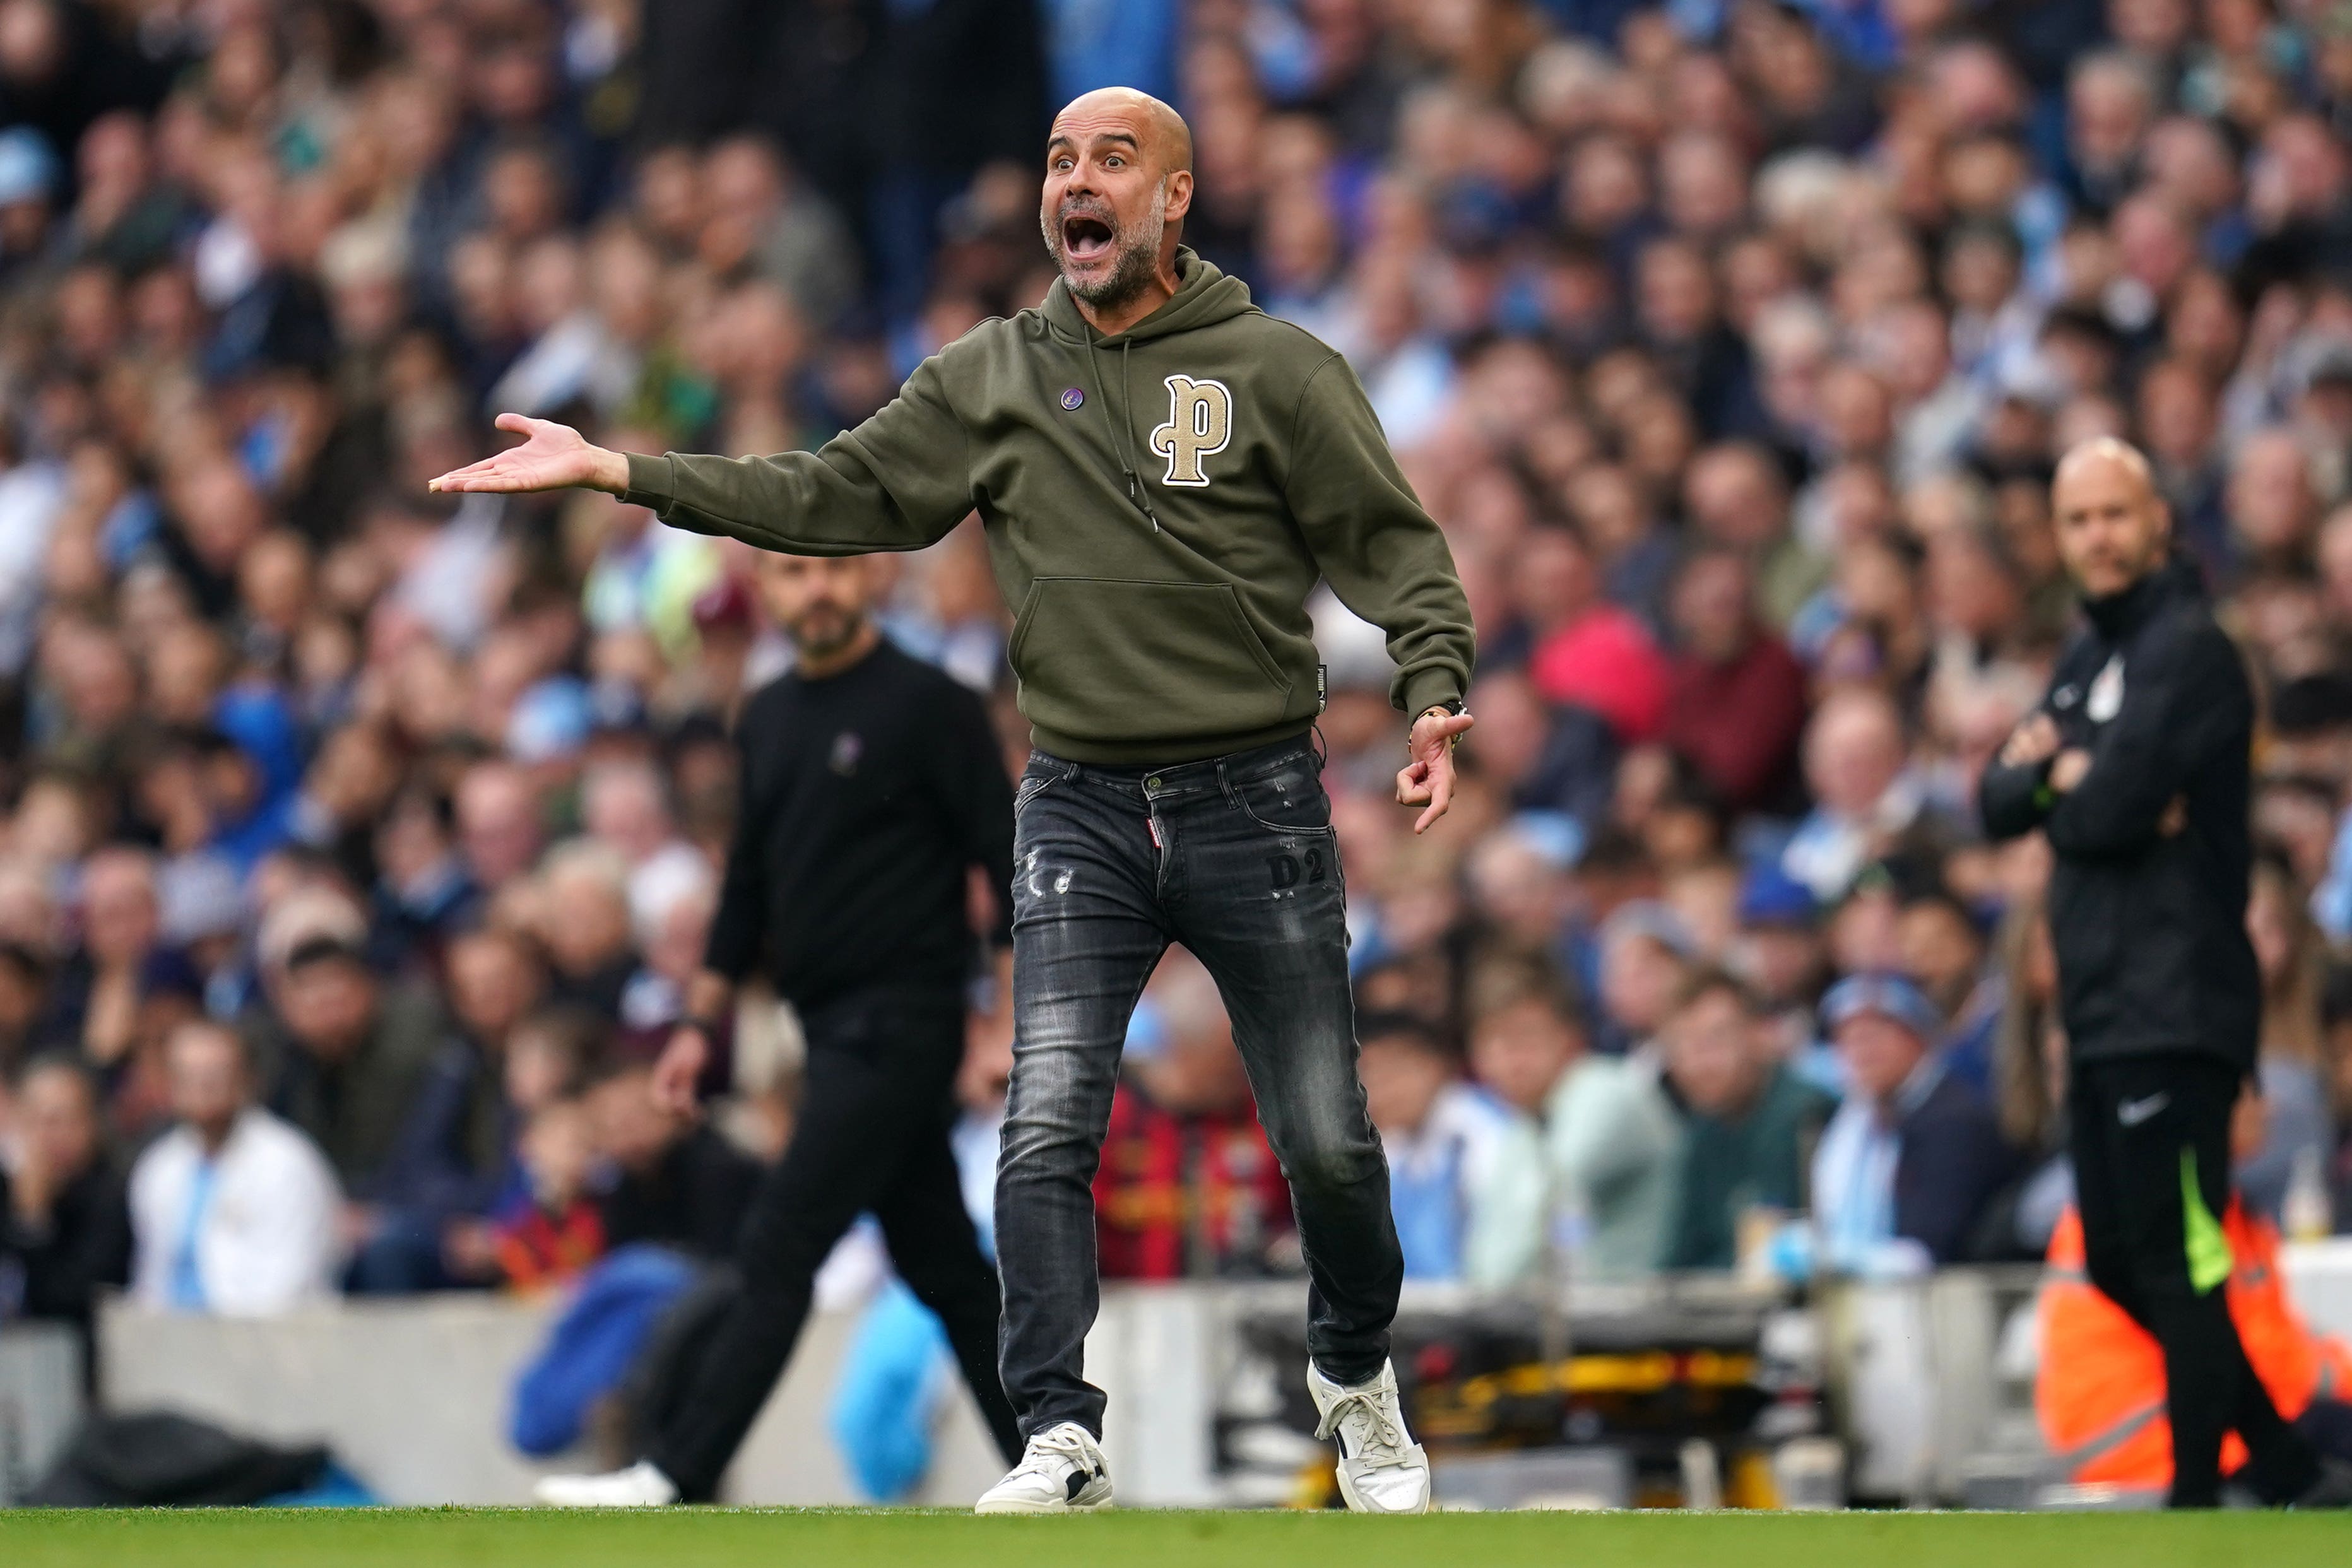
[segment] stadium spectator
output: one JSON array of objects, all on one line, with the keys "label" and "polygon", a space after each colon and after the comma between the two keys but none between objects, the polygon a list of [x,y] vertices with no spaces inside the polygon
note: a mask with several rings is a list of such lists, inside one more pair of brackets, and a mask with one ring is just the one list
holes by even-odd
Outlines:
[{"label": "stadium spectator", "polygon": [[1608,719],[1618,741],[1630,745],[1655,737],[1664,719],[1670,678],[1667,664],[1648,631],[1633,615],[1605,601],[1597,561],[1581,536],[1567,526],[1553,525],[1531,530],[1519,547],[1516,590],[1522,616],[1535,636],[1528,655],[1528,670],[1538,691],[1550,702],[1586,707]]},{"label": "stadium spectator", "polygon": [[[361,948],[323,934],[305,940],[287,955],[269,980],[275,1017],[265,1023],[257,1040],[257,1057],[270,1062],[270,1106],[310,1137],[335,1168],[340,1185],[359,1206],[396,1211],[410,1196],[395,1161],[404,1130],[423,1102],[434,1061],[447,1038],[446,1024],[436,1000],[419,990],[388,988],[372,971]],[[354,1211],[352,1222],[361,1229],[362,1269],[378,1218]]]},{"label": "stadium spectator", "polygon": [[2315,1176],[2330,1165],[2338,1138],[2325,1071],[2321,1004],[2326,980],[2326,955],[2294,873],[2279,858],[2265,857],[2255,867],[2245,921],[2261,977],[2263,1002],[2256,1072],[2263,1103],[2263,1135],[2254,1148],[2237,1156],[2232,1176],[2240,1198],[2256,1218],[2278,1222],[2290,1184],[2304,1168]]},{"label": "stadium spectator", "polygon": [[1390,1164],[1391,1198],[1408,1279],[1454,1281],[1488,1287],[1512,1284],[1527,1277],[1534,1266],[1542,1233],[1543,1176],[1540,1144],[1533,1120],[1461,1080],[1454,1058],[1433,1030],[1408,1015],[1373,1016],[1360,1022],[1360,1066],[1370,1113]]},{"label": "stadium spectator", "polygon": [[1695,553],[1682,564],[1672,593],[1671,612],[1677,645],[1663,732],[1665,743],[1694,762],[1728,809],[1738,812],[1783,806],[1795,784],[1797,747],[1805,716],[1805,674],[1784,644],[1756,623],[1754,583],[1745,559],[1728,549],[1710,549]]},{"label": "stadium spectator", "polygon": [[332,1167],[303,1133],[254,1103],[253,1072],[247,1049],[232,1030],[197,1019],[176,1029],[167,1045],[173,1127],[142,1154],[130,1175],[130,1207],[134,1247],[131,1283],[134,1296],[151,1308],[264,1317],[333,1294],[341,1262],[337,1220],[341,1202]]},{"label": "stadium spectator", "polygon": [[1824,1268],[1877,1277],[1919,1273],[1957,1259],[1998,1189],[2011,1176],[2017,1162],[1984,1098],[1949,1069],[1937,1051],[1944,1020],[1922,992],[1899,976],[1855,975],[1832,989],[1822,1004],[1823,1021],[1843,1061],[1850,1088],[1822,1135],[1813,1160],[1811,1184]]},{"label": "stadium spectator", "polygon": [[720,1260],[730,1255],[761,1173],[757,1163],[729,1143],[705,1121],[680,1116],[666,1108],[652,1092],[650,1063],[620,1060],[600,1069],[586,1095],[596,1150],[605,1175],[594,1198],[603,1217],[605,1240],[614,1248],[643,1242],[658,1242],[706,1260]]},{"label": "stadium spectator", "polygon": [[15,1151],[14,1164],[0,1172],[0,1301],[13,1316],[63,1321],[88,1331],[99,1291],[128,1283],[131,1242],[123,1178],[103,1142],[97,1088],[89,1069],[72,1058],[61,1055],[37,1059],[16,1076],[11,1091]]},{"label": "stadium spectator", "polygon": [[1626,1056],[1645,1045],[1663,1023],[1691,960],[1697,956],[1692,936],[1680,916],[1662,900],[1642,898],[1626,901],[1609,914],[1596,936],[1601,1029],[1597,1042],[1606,1055]]},{"label": "stadium spectator", "polygon": [[138,1016],[152,959],[161,949],[161,912],[153,858],[144,851],[122,845],[95,853],[83,870],[80,903],[81,940],[62,977],[60,1006],[68,1016],[77,1020],[83,1055],[100,1070],[112,1071],[124,1065],[138,1037]]},{"label": "stadium spectator", "polygon": [[[1544,1208],[1577,1217],[1577,1266],[1595,1278],[1633,1278],[1655,1268],[1673,1205],[1673,1183],[1681,1132],[1650,1051],[1622,1059],[1590,1052],[1573,998],[1546,966],[1507,963],[1478,977],[1470,1004],[1473,1060],[1485,1056],[1504,1083],[1526,1083],[1541,1096],[1548,1174],[1553,1191]],[[1521,1071],[1520,1063],[1538,1064],[1538,1071]]]},{"label": "stadium spectator", "polygon": [[1681,1161],[1675,1182],[1675,1216],[1660,1260],[1668,1269],[1725,1270],[1734,1267],[1751,1211],[1760,1211],[1767,1221],[1755,1234],[1769,1236],[1772,1223],[1806,1210],[1805,1162],[1829,1113],[1827,1097],[1798,1078],[1774,1053],[1758,998],[1737,978],[1722,969],[1701,968],[1687,978],[1661,1034],[1665,1073],[1685,1120]]},{"label": "stadium spectator", "polygon": [[50,1042],[56,1027],[50,1003],[51,967],[42,953],[21,941],[0,940],[0,1073],[12,1075]]},{"label": "stadium spectator", "polygon": [[1297,1254],[1287,1187],[1256,1116],[1246,1073],[1212,981],[1196,963],[1179,962],[1163,970],[1152,988],[1159,1036],[1152,1049],[1129,1054],[1117,1092],[1094,1190],[1100,1270],[1105,1279],[1166,1280],[1195,1275],[1259,1278]]},{"label": "stadium spectator", "polygon": [[1890,698],[1874,690],[1856,688],[1832,693],[1813,714],[1804,742],[1805,773],[1817,804],[1798,826],[1782,857],[1782,868],[1824,903],[1841,898],[1864,866],[1886,853],[1916,820],[1921,805],[1917,783],[1906,776],[1906,750],[1900,715]]},{"label": "stadium spectator", "polygon": [[500,1208],[492,1224],[491,1243],[499,1278],[508,1288],[530,1291],[565,1283],[593,1263],[606,1249],[604,1215],[587,1191],[595,1155],[593,1130],[586,1105],[576,1096],[554,1100],[532,1113],[520,1136],[519,1153],[525,1187]]},{"label": "stadium spectator", "polygon": [[1993,1041],[2007,998],[2003,974],[1987,967],[1987,943],[1971,913],[1949,889],[1936,884],[1910,889],[1901,897],[1896,935],[1904,973],[1948,1021],[1943,1053],[1950,1068],[1988,1098],[1992,1094]]},{"label": "stadium spectator", "polygon": [[618,852],[593,840],[572,840],[558,845],[549,852],[531,892],[535,932],[549,956],[553,997],[604,1017],[616,1017],[635,966],[627,863]]}]

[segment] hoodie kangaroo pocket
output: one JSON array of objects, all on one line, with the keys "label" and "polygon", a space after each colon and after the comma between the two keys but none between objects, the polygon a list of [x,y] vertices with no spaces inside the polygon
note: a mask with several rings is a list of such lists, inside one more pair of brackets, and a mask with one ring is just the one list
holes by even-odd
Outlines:
[{"label": "hoodie kangaroo pocket", "polygon": [[1287,715],[1293,689],[1245,615],[1230,584],[1040,577],[1025,600],[1007,653],[1021,687],[1021,710],[1039,727],[1105,745],[1231,735],[1279,724]]}]

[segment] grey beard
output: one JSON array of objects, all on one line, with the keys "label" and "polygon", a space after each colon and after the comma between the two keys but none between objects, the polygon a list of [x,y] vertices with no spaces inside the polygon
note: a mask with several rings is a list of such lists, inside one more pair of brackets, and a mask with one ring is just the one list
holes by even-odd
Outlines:
[{"label": "grey beard", "polygon": [[1167,182],[1163,179],[1157,191],[1150,213],[1132,235],[1119,240],[1116,266],[1100,281],[1083,285],[1070,278],[1065,264],[1059,225],[1048,222],[1041,225],[1047,247],[1062,274],[1065,286],[1074,297],[1097,308],[1115,308],[1134,299],[1149,286],[1154,275],[1166,228]]}]

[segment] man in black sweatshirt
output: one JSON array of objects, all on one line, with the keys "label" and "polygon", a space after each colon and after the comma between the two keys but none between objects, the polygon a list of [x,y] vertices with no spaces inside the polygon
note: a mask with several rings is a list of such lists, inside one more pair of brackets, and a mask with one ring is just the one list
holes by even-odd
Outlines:
[{"label": "man in black sweatshirt", "polygon": [[2048,903],[2069,1051],[2071,1143],[2091,1281],[2144,1326],[2163,1347],[2174,1456],[2173,1506],[2212,1507],[2220,1500],[2221,1437],[2234,1427],[2253,1457],[2239,1479],[2259,1498],[2312,1502],[2341,1487],[2281,1417],[2248,1362],[2225,1301],[2232,1256],[2217,1218],[2229,1205],[2231,1113],[2254,1067],[2260,1006],[2258,973],[2245,925],[2251,862],[2249,804],[2253,701],[2239,653],[2213,619],[2193,563],[2171,553],[2170,517],[2139,452],[2105,437],[2069,452],[2055,476],[2053,504],[2061,551],[2083,597],[2087,622],[2063,652],[2047,695],[1982,776],[1979,800],[1988,830],[2002,839],[2042,828],[2055,855]]},{"label": "man in black sweatshirt", "polygon": [[1021,1451],[1020,1432],[997,1375],[999,1287],[964,1205],[950,1141],[965,1036],[965,987],[976,945],[966,910],[970,870],[982,867],[999,893],[1012,882],[1012,791],[988,716],[975,695],[885,641],[868,613],[873,577],[862,558],[761,557],[761,595],[798,649],[797,668],[751,697],[739,722],[741,777],[738,821],[703,971],[691,982],[688,1013],[655,1069],[654,1093],[673,1110],[688,1114],[717,1025],[737,983],[758,969],[797,1010],[807,1042],[804,1093],[792,1143],[753,1197],[735,1252],[742,1287],[691,1367],[691,1386],[639,1464],[611,1475],[550,1477],[538,1489],[541,1500],[571,1507],[708,1500],[783,1369],[808,1312],[815,1271],[860,1213],[875,1214],[898,1274],[942,1322],[983,1417],[1010,1460]]},{"label": "man in black sweatshirt", "polygon": [[1407,1429],[1388,1347],[1402,1273],[1381,1152],[1356,1073],[1342,870],[1310,733],[1325,688],[1306,604],[1318,580],[1388,635],[1394,705],[1412,717],[1396,793],[1423,831],[1446,812],[1475,650],[1468,605],[1444,539],[1402,476],[1360,384],[1336,350],[1254,306],[1246,287],[1178,244],[1193,190],[1191,132],[1169,106],[1126,89],[1104,89],[1066,107],[1045,145],[1040,224],[1060,275],[1040,307],[982,324],[919,367],[889,406],[815,452],[744,458],[608,452],[560,424],[501,414],[524,444],[435,480],[442,490],[509,492],[583,486],[624,495],[677,526],[806,556],[922,549],[977,510],[1014,627],[1007,653],[1036,747],[1017,797],[1014,1063],[995,1205],[1004,1291],[1003,1380],[1030,1443],[1020,1466],[979,1500],[982,1512],[1059,1512],[1111,1500],[1101,1437],[1105,1396],[1083,1377],[1083,1344],[1098,1306],[1092,1188],[1131,1007],[1169,944],[1190,947],[1219,983],[1271,1145],[1291,1186],[1310,1280],[1307,1387],[1339,1454],[1339,1489],[1351,1509],[1416,1513],[1429,1506],[1429,1465]]}]

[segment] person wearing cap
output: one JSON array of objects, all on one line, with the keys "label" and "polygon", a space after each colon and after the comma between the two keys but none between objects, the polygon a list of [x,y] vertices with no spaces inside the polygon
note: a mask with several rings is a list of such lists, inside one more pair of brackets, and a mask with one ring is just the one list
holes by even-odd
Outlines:
[{"label": "person wearing cap", "polygon": [[1834,1089],[1835,1072],[1820,1070],[1814,1004],[1826,979],[1827,947],[1821,927],[1821,911],[1810,890],[1766,856],[1750,863],[1745,872],[1735,907],[1736,927],[1727,962],[1756,992],[1784,1059],[1807,1081]]},{"label": "person wearing cap", "polygon": [[1814,1152],[1811,1176],[1817,1263],[1826,1270],[1874,1277],[1901,1277],[1958,1260],[1982,1212],[2017,1167],[2018,1156],[2002,1137],[1992,1108],[1982,1095],[1949,1070],[1939,1049],[1946,1021],[1931,1001],[1910,980],[1891,973],[1852,976],[1832,988],[1822,1003],[1822,1021],[1845,1069],[1848,1089]]},{"label": "person wearing cap", "polygon": [[2216,622],[2194,565],[2173,549],[2172,520],[2139,451],[2105,436],[2079,444],[2061,461],[2052,489],[2058,543],[2088,618],[2060,655],[2048,693],[1984,772],[1978,791],[1986,829],[1998,839],[2042,830],[2053,853],[2048,903],[2068,1052],[2071,1141],[2089,1278],[2163,1345],[2175,1458],[2172,1506],[2217,1506],[2222,1436],[2234,1428],[2253,1456],[2240,1477],[2255,1496],[2276,1503],[2352,1495],[2290,1429],[2253,1374],[2221,1290],[2232,1267],[2220,1217],[2231,1203],[2231,1115],[2255,1062],[2263,996],[2246,920],[2252,865],[2250,812],[2253,700],[2240,653]]}]

